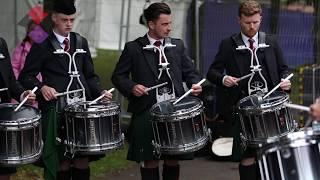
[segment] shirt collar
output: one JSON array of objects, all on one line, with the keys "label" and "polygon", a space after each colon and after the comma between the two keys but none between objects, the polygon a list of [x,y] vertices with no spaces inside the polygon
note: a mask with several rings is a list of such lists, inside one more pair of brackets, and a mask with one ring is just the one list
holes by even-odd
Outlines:
[{"label": "shirt collar", "polygon": [[151,46],[152,44],[153,46],[154,42],[158,41],[162,41],[161,42],[163,46],[163,43],[164,39],[159,39],[157,40],[149,36],[148,32],[147,35],[147,36]]},{"label": "shirt collar", "polygon": [[[246,36],[246,35],[241,32],[242,40],[245,42],[246,46],[249,42],[248,41],[250,38]],[[258,44],[258,32],[250,39],[253,39],[254,40],[254,44]]]},{"label": "shirt collar", "polygon": [[63,44],[63,42],[65,39],[66,37],[69,41],[70,43],[70,32],[67,37],[62,36],[57,33],[54,31],[53,32],[60,44]]}]

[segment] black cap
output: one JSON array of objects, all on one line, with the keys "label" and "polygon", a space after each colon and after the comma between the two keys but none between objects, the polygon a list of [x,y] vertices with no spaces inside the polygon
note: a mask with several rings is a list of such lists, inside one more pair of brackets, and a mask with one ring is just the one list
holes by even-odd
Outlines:
[{"label": "black cap", "polygon": [[74,0],[55,0],[54,3],[54,9],[53,7],[54,12],[60,13],[68,15],[71,15],[76,13],[76,9],[74,4]]}]

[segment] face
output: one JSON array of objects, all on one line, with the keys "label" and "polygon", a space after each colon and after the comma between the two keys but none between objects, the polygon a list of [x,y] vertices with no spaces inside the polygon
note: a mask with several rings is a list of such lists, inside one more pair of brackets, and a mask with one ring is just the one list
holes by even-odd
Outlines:
[{"label": "face", "polygon": [[171,32],[171,23],[172,25],[171,15],[164,14],[160,14],[159,18],[158,19],[154,21],[150,21],[148,22],[149,28],[149,34],[152,38],[156,39],[160,39],[168,37],[170,32]]},{"label": "face", "polygon": [[66,15],[61,13],[55,13],[52,15],[52,19],[54,23],[54,28],[53,28],[55,32],[63,36],[67,36],[72,30],[74,21],[75,19],[75,14],[70,15]]},{"label": "face", "polygon": [[247,37],[252,38],[259,30],[262,18],[262,17],[258,12],[257,14],[250,16],[246,16],[242,14],[240,15],[242,16],[238,17],[238,21],[240,25],[241,32],[247,36]]}]

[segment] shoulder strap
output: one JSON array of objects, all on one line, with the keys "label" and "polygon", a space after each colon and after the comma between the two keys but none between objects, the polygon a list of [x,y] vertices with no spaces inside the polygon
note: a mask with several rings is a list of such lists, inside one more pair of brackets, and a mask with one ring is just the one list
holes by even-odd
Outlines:
[{"label": "shoulder strap", "polygon": [[50,42],[54,48],[55,50],[62,49],[62,48],[59,43],[57,39],[56,39],[54,35],[50,35],[48,38]]},{"label": "shoulder strap", "polygon": [[239,34],[235,34],[231,36],[231,38],[235,43],[237,47],[241,46],[245,46],[244,41],[243,43],[242,38],[240,38]]},{"label": "shoulder strap", "polygon": [[266,43],[266,33],[264,32],[259,32],[259,39],[258,37],[259,44],[263,44]]},{"label": "shoulder strap", "polygon": [[80,34],[78,33],[76,33],[74,32],[76,40],[76,49],[82,49],[82,38]]},{"label": "shoulder strap", "polygon": [[0,53],[4,54],[3,53],[4,49],[3,51],[4,46],[4,42],[3,44],[4,39],[2,38],[0,38]]}]

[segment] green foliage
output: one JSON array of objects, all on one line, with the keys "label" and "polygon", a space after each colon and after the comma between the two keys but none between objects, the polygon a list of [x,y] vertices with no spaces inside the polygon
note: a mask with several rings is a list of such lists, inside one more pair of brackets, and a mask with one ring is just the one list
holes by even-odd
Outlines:
[{"label": "green foliage", "polygon": [[116,50],[106,50],[98,49],[97,52],[98,56],[93,60],[95,68],[95,72],[99,75],[103,88],[108,89],[109,89],[112,87],[113,87],[111,83],[111,76],[117,62],[119,58],[119,52]]}]

